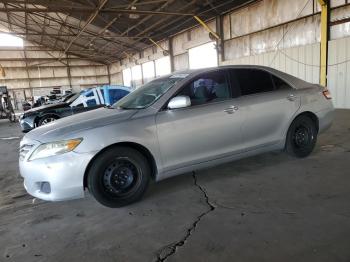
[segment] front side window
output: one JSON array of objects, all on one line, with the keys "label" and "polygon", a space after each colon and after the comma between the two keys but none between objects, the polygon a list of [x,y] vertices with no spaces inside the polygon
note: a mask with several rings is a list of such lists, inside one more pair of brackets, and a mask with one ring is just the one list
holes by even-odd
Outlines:
[{"label": "front side window", "polygon": [[141,109],[146,108],[154,103],[173,86],[180,80],[183,78],[167,77],[165,78],[160,78],[152,81],[137,89],[128,95],[123,98],[113,105],[114,108],[129,109]]},{"label": "front side window", "polygon": [[248,95],[272,91],[274,90],[274,87],[270,73],[266,72],[262,70],[254,69],[231,69],[231,79],[236,79],[240,88],[241,95]]},{"label": "front side window", "polygon": [[186,96],[190,97],[192,106],[199,105],[211,102],[216,102],[226,100],[231,98],[230,90],[227,81],[225,74],[222,72],[219,71],[207,73],[195,78],[192,82],[183,88],[177,96]]}]

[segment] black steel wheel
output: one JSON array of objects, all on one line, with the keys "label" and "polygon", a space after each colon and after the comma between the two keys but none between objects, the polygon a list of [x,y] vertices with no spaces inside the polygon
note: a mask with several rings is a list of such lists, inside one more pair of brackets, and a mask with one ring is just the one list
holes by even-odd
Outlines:
[{"label": "black steel wheel", "polygon": [[132,203],[140,199],[146,191],[150,177],[150,168],[146,158],[141,153],[134,149],[123,147],[115,147],[104,152],[96,158],[88,172],[88,176],[87,180],[89,190],[98,202],[108,207],[121,207]]},{"label": "black steel wheel", "polygon": [[300,158],[308,156],[313,150],[315,146],[317,139],[317,129],[315,124],[313,120],[309,117],[305,115],[301,115],[294,120],[290,126],[287,134],[286,143],[286,151],[292,155]]}]

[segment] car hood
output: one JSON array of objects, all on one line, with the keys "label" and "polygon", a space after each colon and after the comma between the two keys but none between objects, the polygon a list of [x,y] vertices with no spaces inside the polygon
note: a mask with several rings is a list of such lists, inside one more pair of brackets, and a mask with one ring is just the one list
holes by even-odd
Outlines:
[{"label": "car hood", "polygon": [[101,109],[92,110],[87,112],[81,113],[60,119],[53,122],[40,127],[36,128],[25,135],[27,138],[35,140],[44,143],[48,142],[74,138],[74,136],[78,133],[82,131],[115,123],[131,118],[138,110],[125,110],[106,108],[99,108]]},{"label": "car hood", "polygon": [[38,107],[36,107],[26,111],[25,113],[33,113],[41,111],[44,111],[48,109],[52,109],[63,108],[68,106],[68,104],[64,102],[62,102],[58,103],[45,105]]}]

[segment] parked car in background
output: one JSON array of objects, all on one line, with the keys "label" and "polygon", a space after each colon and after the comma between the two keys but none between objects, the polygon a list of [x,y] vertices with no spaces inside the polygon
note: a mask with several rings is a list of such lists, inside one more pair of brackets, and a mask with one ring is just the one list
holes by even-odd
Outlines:
[{"label": "parked car in background", "polygon": [[73,95],[69,98],[61,102],[45,105],[27,110],[24,114],[20,116],[20,125],[23,132],[27,132],[37,127],[67,116],[99,108],[107,105],[111,105],[130,93],[130,89],[123,86],[114,86],[106,85],[104,86],[91,88]]},{"label": "parked car in background", "polygon": [[29,102],[25,101],[23,101],[22,104],[23,111],[27,111],[31,109],[32,107],[32,106]]},{"label": "parked car in background", "polygon": [[333,107],[329,91],[320,85],[312,84],[271,68],[258,66],[229,66],[223,67],[180,72],[156,79],[139,88],[110,107],[92,111],[70,117],[39,128],[25,135],[20,144],[20,172],[24,179],[24,184],[28,193],[41,199],[55,201],[83,197],[86,187],[103,206],[120,207],[134,202],[140,199],[146,190],[151,179],[158,181],[176,175],[273,150],[284,150],[294,157],[306,157],[312,152],[317,140],[317,135],[330,127],[333,119]]}]

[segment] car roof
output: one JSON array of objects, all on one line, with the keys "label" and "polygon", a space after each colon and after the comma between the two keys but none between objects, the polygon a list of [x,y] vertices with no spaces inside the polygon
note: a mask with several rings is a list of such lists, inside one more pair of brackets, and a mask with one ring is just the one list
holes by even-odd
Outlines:
[{"label": "car roof", "polygon": [[182,70],[176,71],[166,76],[164,76],[164,78],[182,74],[183,75],[188,74],[187,78],[188,77],[191,77],[198,74],[203,73],[209,72],[214,70],[223,69],[254,69],[263,70],[268,72],[284,80],[288,83],[292,85],[294,88],[299,89],[305,88],[310,86],[312,84],[286,73],[270,67],[257,65],[226,65],[222,66],[212,67],[200,69],[192,69]]}]

